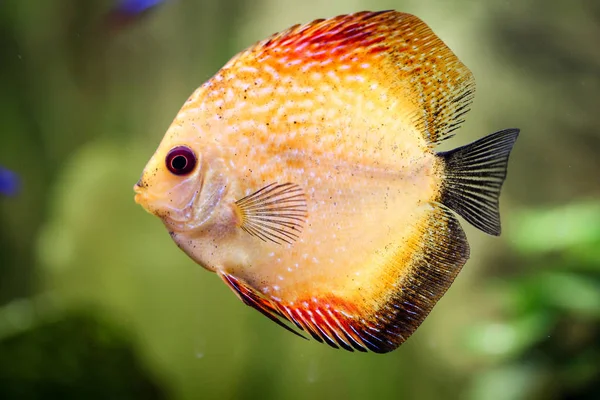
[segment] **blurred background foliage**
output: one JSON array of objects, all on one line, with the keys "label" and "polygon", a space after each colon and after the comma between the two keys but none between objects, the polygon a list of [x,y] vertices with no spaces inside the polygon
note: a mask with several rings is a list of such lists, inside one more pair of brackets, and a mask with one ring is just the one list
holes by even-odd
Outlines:
[{"label": "blurred background foliage", "polygon": [[[337,398],[600,399],[600,89],[600,2],[593,0],[505,0],[478,2],[467,0],[253,0],[169,0],[141,17],[107,25],[106,15],[114,6],[114,0],[5,0],[0,3],[0,164],[20,174],[23,188],[17,197],[0,197],[0,398],[137,398],[141,399],[244,398]],[[474,72],[478,87],[476,102],[460,134],[443,147],[454,147],[502,128],[519,127],[523,130],[512,157],[502,200],[503,232],[501,239],[486,236],[465,225],[473,258],[416,334],[401,349],[384,356],[346,353],[293,337],[241,303],[216,277],[202,270],[177,249],[160,223],[133,202],[132,185],[186,97],[239,50],[294,23],[361,10],[391,9],[413,13],[425,20]]]}]

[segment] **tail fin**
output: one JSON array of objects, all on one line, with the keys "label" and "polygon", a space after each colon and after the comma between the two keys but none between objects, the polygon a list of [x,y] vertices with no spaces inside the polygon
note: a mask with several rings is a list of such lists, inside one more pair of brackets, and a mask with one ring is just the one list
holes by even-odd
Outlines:
[{"label": "tail fin", "polygon": [[520,129],[507,129],[489,135],[472,143],[447,152],[439,152],[438,156],[443,157],[445,164],[445,177],[442,190],[441,203],[456,212],[477,228],[491,235],[499,236],[501,231],[499,208],[499,199],[501,188],[506,176],[509,156],[515,142],[519,134]]}]

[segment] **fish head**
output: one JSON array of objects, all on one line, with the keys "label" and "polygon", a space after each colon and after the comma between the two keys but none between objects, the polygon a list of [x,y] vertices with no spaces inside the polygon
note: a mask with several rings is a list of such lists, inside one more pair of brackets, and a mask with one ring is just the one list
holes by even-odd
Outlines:
[{"label": "fish head", "polygon": [[138,182],[134,185],[135,201],[147,211],[161,219],[176,242],[190,240],[195,237],[214,220],[215,211],[220,206],[227,187],[225,175],[220,168],[221,164],[213,151],[203,148],[194,137],[197,129],[175,121],[146,165]]}]

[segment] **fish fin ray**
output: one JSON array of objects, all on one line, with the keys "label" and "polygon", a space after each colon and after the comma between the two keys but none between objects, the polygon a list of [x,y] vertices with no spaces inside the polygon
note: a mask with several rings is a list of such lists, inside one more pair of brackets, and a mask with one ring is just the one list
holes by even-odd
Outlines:
[{"label": "fish fin ray", "polygon": [[[384,353],[394,350],[413,334],[452,283],[469,257],[469,247],[464,233],[452,211],[440,204],[432,203],[431,209],[412,244],[408,264],[394,286],[385,283],[383,291],[374,297],[357,301],[354,293],[313,293],[305,299],[296,299],[292,302],[262,295],[240,280],[228,274],[221,274],[223,278],[245,303],[253,307],[287,330],[299,334],[281,321],[286,320],[315,339],[332,347],[352,351]],[[382,270],[385,278],[390,269],[398,268],[397,260],[391,258]]]},{"label": "fish fin ray", "polygon": [[[426,318],[437,302],[446,292],[468,259],[470,250],[466,237],[458,221],[451,211],[442,205],[431,203],[432,210],[426,218],[425,223],[421,225],[419,240],[412,241],[409,260],[404,261],[407,263],[406,272],[385,292],[375,301],[376,307],[371,307],[370,312],[363,312],[362,325],[352,327],[363,340],[368,349],[374,352],[383,353],[394,350],[410,337]],[[390,259],[388,268],[393,269],[394,260]]]},{"label": "fish fin ray", "polygon": [[233,290],[243,303],[255,309],[275,323],[292,333],[306,340],[306,337],[284,323],[281,319],[286,319],[270,301],[256,291],[231,275],[224,273],[219,273],[220,276],[225,283]]},{"label": "fish fin ray", "polygon": [[241,227],[245,232],[262,240],[280,244],[286,243],[291,244],[299,238],[307,216],[307,208],[306,197],[303,190],[298,185],[291,183],[280,184],[272,183],[235,202],[241,217]]},{"label": "fish fin ray", "polygon": [[453,136],[455,131],[462,125],[473,101],[475,93],[475,80],[470,70],[461,62],[447,45],[419,18],[410,14],[390,10],[377,12],[361,12],[324,19],[320,19],[301,25],[295,25],[256,44],[230,61],[229,66],[248,55],[260,59],[277,54],[290,59],[298,58],[322,61],[326,58],[337,59],[342,64],[354,59],[377,65],[383,70],[378,75],[385,86],[391,87],[391,93],[407,102],[406,115],[399,116],[411,121],[429,144],[433,146]]},{"label": "fish fin ray", "polygon": [[502,186],[507,174],[507,165],[510,154],[519,134],[519,129],[507,129],[487,136],[472,143],[450,151],[438,153],[444,160],[445,175],[440,202],[456,212],[477,228],[488,234],[499,236],[501,232],[501,227],[499,209],[499,198]]}]

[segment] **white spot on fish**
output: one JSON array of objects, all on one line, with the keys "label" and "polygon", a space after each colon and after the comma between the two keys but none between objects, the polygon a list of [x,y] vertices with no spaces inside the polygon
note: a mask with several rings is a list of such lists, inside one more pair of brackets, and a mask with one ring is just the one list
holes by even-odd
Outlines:
[{"label": "white spot on fish", "polygon": [[364,76],[360,75],[348,75],[344,78],[348,81],[364,82],[365,80]]},{"label": "white spot on fish", "polygon": [[307,72],[308,70],[313,68],[317,63],[316,61],[311,61],[302,66],[301,71],[303,72]]},{"label": "white spot on fish", "polygon": [[231,102],[234,100],[235,96],[235,94],[232,88],[228,88],[225,95],[225,101],[230,102]]},{"label": "white spot on fish", "polygon": [[278,80],[280,76],[276,69],[269,65],[265,65],[264,67],[264,71],[271,75],[272,79],[277,80]]},{"label": "white spot on fish", "polygon": [[337,83],[341,82],[340,81],[340,77],[334,72],[336,71],[328,71],[327,74],[327,76]]}]

